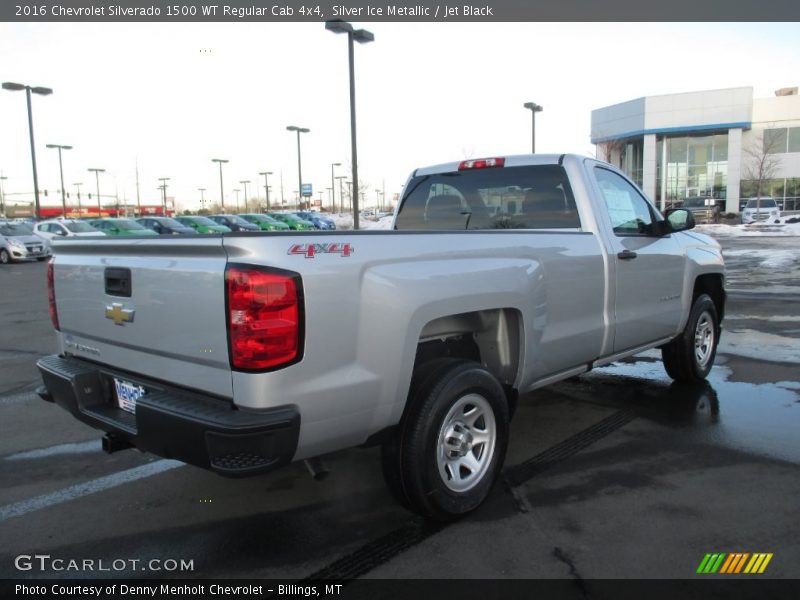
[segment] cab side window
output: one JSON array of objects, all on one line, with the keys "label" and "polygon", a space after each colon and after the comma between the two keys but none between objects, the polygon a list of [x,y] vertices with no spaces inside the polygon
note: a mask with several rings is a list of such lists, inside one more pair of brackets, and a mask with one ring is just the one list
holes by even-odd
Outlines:
[{"label": "cab side window", "polygon": [[651,235],[653,231],[653,215],[647,202],[633,185],[616,173],[602,167],[595,167],[594,171],[597,182],[610,217],[613,229],[616,235],[620,236],[641,235]]}]

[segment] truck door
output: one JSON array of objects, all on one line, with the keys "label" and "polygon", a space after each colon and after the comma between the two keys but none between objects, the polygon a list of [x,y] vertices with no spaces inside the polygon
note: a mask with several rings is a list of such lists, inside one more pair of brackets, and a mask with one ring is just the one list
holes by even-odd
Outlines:
[{"label": "truck door", "polygon": [[608,218],[610,259],[614,261],[615,287],[614,303],[615,325],[613,353],[621,352],[675,334],[682,315],[681,299],[685,258],[681,248],[671,235],[658,235],[654,225],[659,216],[635,185],[611,169],[595,165],[593,172]]}]

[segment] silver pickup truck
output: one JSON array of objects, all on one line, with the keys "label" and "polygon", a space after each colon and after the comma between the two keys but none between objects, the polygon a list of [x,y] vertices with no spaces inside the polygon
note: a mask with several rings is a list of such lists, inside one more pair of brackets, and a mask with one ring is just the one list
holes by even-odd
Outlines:
[{"label": "silver pickup truck", "polygon": [[668,375],[689,382],[705,379],[714,361],[725,304],[723,261],[718,243],[692,230],[692,214],[678,208],[664,218],[625,175],[607,164],[575,155],[524,155],[464,161],[417,169],[407,182],[390,231],[268,232],[160,238],[58,242],[48,273],[51,316],[60,342],[61,354],[42,358],[38,364],[45,386],[39,393],[105,433],[104,448],[113,451],[133,446],[230,476],[253,475],[350,447],[381,444],[384,475],[393,494],[409,509],[445,521],[473,510],[485,499],[503,464],[516,396],[650,348],[661,348]]}]

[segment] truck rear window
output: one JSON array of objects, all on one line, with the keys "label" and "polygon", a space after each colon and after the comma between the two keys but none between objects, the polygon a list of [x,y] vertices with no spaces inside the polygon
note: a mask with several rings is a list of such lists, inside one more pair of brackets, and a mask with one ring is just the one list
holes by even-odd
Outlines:
[{"label": "truck rear window", "polygon": [[396,230],[483,230],[506,229],[580,229],[580,221],[573,195],[564,168],[556,164],[467,170],[415,177],[409,183],[396,220]]}]

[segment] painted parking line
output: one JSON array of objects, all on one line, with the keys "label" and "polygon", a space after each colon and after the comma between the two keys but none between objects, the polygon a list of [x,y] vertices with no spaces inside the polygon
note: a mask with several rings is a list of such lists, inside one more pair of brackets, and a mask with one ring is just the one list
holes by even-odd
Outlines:
[{"label": "painted parking line", "polygon": [[50,493],[14,503],[0,508],[0,522],[77,499],[92,494],[110,489],[121,485],[165,472],[183,466],[183,462],[163,459],[151,463],[78,484]]},{"label": "painted parking line", "polygon": [[3,457],[3,460],[24,460],[44,458],[50,458],[56,456],[82,454],[102,451],[101,442],[97,439],[93,439],[86,442],[68,443],[37,449],[20,452]]}]

